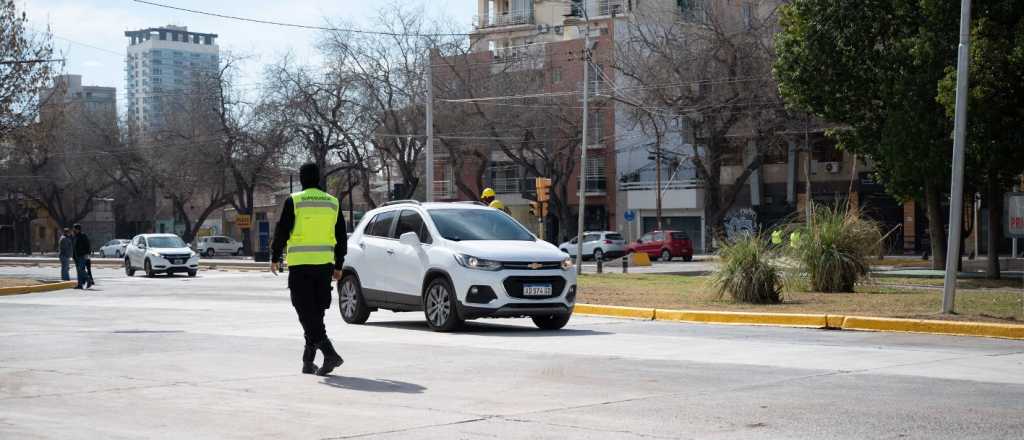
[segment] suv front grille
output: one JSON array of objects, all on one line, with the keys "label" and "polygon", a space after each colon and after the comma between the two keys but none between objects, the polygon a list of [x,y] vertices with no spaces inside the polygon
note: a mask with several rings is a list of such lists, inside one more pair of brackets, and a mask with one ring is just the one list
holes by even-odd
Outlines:
[{"label": "suv front grille", "polygon": [[[548,261],[546,262],[502,262],[502,268],[512,270],[542,270],[561,269],[561,261],[552,262]],[[529,266],[534,265],[534,268]],[[535,266],[539,264],[541,266]]]},{"label": "suv front grille", "polygon": [[[566,281],[564,277],[558,276],[515,276],[506,278],[503,282],[505,289],[509,296],[516,298],[527,299],[550,299],[561,295],[566,285]],[[535,284],[533,283],[544,284],[551,284],[552,288],[552,294],[548,296],[523,296],[523,284]]]}]

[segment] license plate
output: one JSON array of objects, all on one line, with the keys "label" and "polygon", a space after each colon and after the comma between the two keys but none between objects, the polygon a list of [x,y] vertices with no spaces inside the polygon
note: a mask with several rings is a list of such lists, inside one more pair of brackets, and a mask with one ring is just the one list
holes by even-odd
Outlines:
[{"label": "license plate", "polygon": [[526,284],[523,288],[523,295],[528,297],[551,296],[552,294],[552,288],[551,284]]},{"label": "license plate", "polygon": [[185,260],[179,259],[173,260],[172,264],[184,264]]}]

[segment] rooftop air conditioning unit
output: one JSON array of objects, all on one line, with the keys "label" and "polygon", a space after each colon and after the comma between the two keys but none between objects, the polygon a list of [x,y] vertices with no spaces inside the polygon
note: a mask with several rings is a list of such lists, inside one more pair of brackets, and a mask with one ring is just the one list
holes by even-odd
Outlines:
[{"label": "rooftop air conditioning unit", "polygon": [[834,174],[838,174],[841,169],[841,162],[823,162],[824,169],[827,173]]}]

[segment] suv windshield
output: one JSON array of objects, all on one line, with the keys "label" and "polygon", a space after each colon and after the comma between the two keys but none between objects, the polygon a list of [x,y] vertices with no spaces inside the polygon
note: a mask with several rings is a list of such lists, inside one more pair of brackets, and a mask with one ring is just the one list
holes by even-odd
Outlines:
[{"label": "suv windshield", "polygon": [[428,211],[441,236],[451,241],[476,240],[499,240],[522,241],[535,241],[533,235],[519,223],[510,217],[496,210],[474,209],[432,209]]},{"label": "suv windshield", "polygon": [[147,240],[149,247],[154,248],[181,248],[186,247],[185,243],[181,239],[177,237],[151,237]]}]

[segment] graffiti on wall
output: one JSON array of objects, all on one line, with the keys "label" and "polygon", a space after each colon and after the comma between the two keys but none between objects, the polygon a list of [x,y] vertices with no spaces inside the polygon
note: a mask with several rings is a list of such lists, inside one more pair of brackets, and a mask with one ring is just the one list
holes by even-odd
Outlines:
[{"label": "graffiti on wall", "polygon": [[757,218],[756,212],[748,208],[734,210],[727,215],[724,221],[727,238],[734,239],[746,235],[751,235],[757,232],[756,222]]}]

